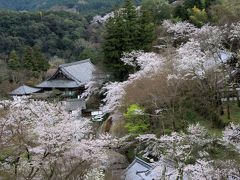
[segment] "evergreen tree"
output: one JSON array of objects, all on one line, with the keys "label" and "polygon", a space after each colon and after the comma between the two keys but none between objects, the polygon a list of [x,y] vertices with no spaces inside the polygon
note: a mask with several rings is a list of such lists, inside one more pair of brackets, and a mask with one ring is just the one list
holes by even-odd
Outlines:
[{"label": "evergreen tree", "polygon": [[[150,15],[145,12],[141,14],[137,13],[136,7],[134,5],[132,0],[126,0],[122,9],[115,12],[115,16],[107,22],[106,27],[105,40],[103,46],[103,50],[105,62],[106,65],[112,73],[114,80],[123,80],[127,78],[129,72],[133,71],[129,66],[125,66],[120,59],[123,52],[130,52],[134,50],[138,50],[141,49],[145,50],[149,50],[153,39],[153,33],[154,27],[150,19]],[[145,17],[140,17],[143,15]]]},{"label": "evergreen tree", "polygon": [[134,5],[132,0],[126,0],[124,5],[122,15],[123,15],[124,23],[123,22],[124,27],[123,29],[124,37],[123,42],[124,40],[124,50],[129,52],[138,48],[138,41],[137,41],[139,26],[138,22],[138,18],[136,10],[136,8]]},{"label": "evergreen tree", "polygon": [[119,80],[124,80],[127,76],[128,70],[120,59],[122,54],[125,50],[126,49],[125,44],[126,40],[124,38],[124,22],[123,18],[119,13],[121,12],[116,12],[114,18],[110,19],[106,25],[106,31],[104,45],[103,43],[104,63],[105,63],[107,68],[111,71],[113,78]]},{"label": "evergreen tree", "polygon": [[44,71],[45,71],[49,68],[49,64],[48,62],[41,52],[38,48],[33,48],[33,63],[32,61],[33,65],[32,70],[35,71],[39,72]]},{"label": "evergreen tree", "polygon": [[12,51],[11,52],[9,56],[8,67],[8,68],[12,70],[16,70],[20,69],[21,65],[19,60],[17,56],[17,54],[15,50],[14,50]]},{"label": "evergreen tree", "polygon": [[136,22],[137,15],[135,11],[136,11],[131,1],[127,0],[126,2],[123,10],[117,11],[115,13],[115,17],[109,20],[107,24],[106,25],[106,30],[105,41],[103,47],[104,56],[106,65],[112,73],[114,79],[121,80],[122,80],[126,79],[129,71],[129,68],[123,64],[123,63],[120,59],[124,51],[130,51],[136,49],[136,26],[134,23],[134,19]]},{"label": "evergreen tree", "polygon": [[168,1],[169,0],[142,0],[142,9],[145,9],[149,11],[153,17],[155,22],[158,24],[161,24],[163,20],[168,19],[170,19],[172,16],[173,6],[170,5]]},{"label": "evergreen tree", "polygon": [[27,47],[24,52],[23,61],[23,67],[28,70],[32,70],[33,68],[33,51],[31,47]]},{"label": "evergreen tree", "polygon": [[145,51],[149,51],[152,47],[152,43],[155,38],[155,24],[153,22],[153,17],[149,11],[149,10],[142,6],[140,14],[142,14],[141,15],[139,19],[139,23],[140,27],[139,32],[139,40],[138,38],[139,48],[137,49],[141,49]]}]

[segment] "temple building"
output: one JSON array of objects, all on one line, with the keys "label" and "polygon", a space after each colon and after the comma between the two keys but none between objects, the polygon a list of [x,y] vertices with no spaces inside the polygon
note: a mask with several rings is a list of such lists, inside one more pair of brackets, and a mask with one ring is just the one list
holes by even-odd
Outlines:
[{"label": "temple building", "polygon": [[81,94],[84,90],[84,86],[90,81],[92,80],[93,76],[93,74],[96,68],[95,67],[89,59],[85,60],[84,60],[71,63],[65,64],[60,65],[55,73],[49,78],[38,85],[35,87],[43,89],[45,91],[50,91],[56,89],[57,89],[64,92],[67,96],[72,96]]}]

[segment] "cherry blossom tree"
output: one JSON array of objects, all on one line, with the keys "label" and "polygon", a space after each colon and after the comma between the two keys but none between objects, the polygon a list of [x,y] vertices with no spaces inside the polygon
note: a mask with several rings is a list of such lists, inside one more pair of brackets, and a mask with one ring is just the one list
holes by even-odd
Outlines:
[{"label": "cherry blossom tree", "polygon": [[174,23],[169,20],[164,20],[162,26],[166,29],[168,33],[172,34],[174,39],[176,40],[180,39],[182,40],[186,40],[191,37],[192,33],[194,33],[195,32],[197,28],[193,25],[192,24],[185,21],[183,22],[179,22],[174,24]]},{"label": "cherry blossom tree", "polygon": [[240,38],[240,22],[236,23],[231,24],[230,29],[229,37],[230,41],[239,40]]},{"label": "cherry blossom tree", "polygon": [[180,22],[174,23],[169,20],[165,20],[162,25],[166,30],[169,34],[171,34],[174,40],[178,40],[180,45],[187,42],[192,39],[199,42],[203,50],[207,50],[212,52],[215,53],[220,49],[224,48],[222,43],[226,42],[225,37],[225,35],[227,31],[225,27],[222,27],[212,26],[208,24],[205,25],[200,28],[195,27],[195,26],[190,23],[186,22]]},{"label": "cherry blossom tree", "polygon": [[[203,127],[198,124],[195,125],[190,125],[187,130],[187,133],[180,133],[174,132],[170,135],[165,135],[158,138],[152,134],[148,134],[142,135],[137,138],[141,143],[143,145],[144,149],[140,151],[145,158],[151,159],[153,157],[157,158],[155,171],[156,170],[162,171],[162,167],[165,166],[163,162],[169,162],[168,164],[174,169],[170,175],[169,173],[169,177],[178,177],[180,178],[185,176],[195,179],[207,179],[218,178],[216,179],[227,178],[233,176],[239,177],[239,165],[233,160],[229,160],[225,163],[219,160],[213,160],[209,154],[207,149],[215,144],[220,144],[224,145],[221,140],[215,139],[208,135],[207,130]],[[233,133],[237,136],[237,132]],[[235,151],[239,155],[239,151]],[[227,145],[226,149],[230,148]],[[225,134],[223,140],[226,136]],[[231,129],[231,125],[229,128]]]},{"label": "cherry blossom tree", "polygon": [[90,96],[98,92],[99,92],[99,83],[97,81],[93,80],[91,81],[90,81],[85,85],[85,89],[87,89],[81,94],[81,98],[86,98],[84,99],[88,100]]},{"label": "cherry blossom tree", "polygon": [[102,24],[106,23],[109,19],[114,17],[114,12],[109,12],[111,13],[106,14],[103,16],[98,15],[94,16],[92,21],[90,22],[93,23],[97,23]]},{"label": "cherry blossom tree", "polygon": [[238,125],[231,123],[223,132],[223,140],[226,144],[230,144],[234,146],[236,149],[240,150],[240,127],[239,123]]},{"label": "cherry blossom tree", "polygon": [[64,110],[64,106],[59,103],[56,104],[43,101],[37,101],[27,98],[17,98],[12,101],[3,101],[1,102],[7,110],[6,115],[0,118],[0,144],[2,156],[0,163],[0,171],[8,172],[11,177],[25,178],[47,178],[54,177],[60,179],[69,176],[69,172],[86,163],[90,165],[98,163],[105,167],[108,157],[106,149],[108,150],[112,147],[117,147],[117,140],[108,135],[97,138],[93,134],[90,120],[85,118],[77,118]]},{"label": "cherry blossom tree", "polygon": [[155,73],[162,67],[165,60],[164,58],[159,55],[155,53],[146,53],[142,51],[134,51],[130,53],[124,53],[122,59],[121,59],[125,64],[133,66],[136,70],[136,72],[132,74],[130,74],[128,80],[123,82],[115,82],[107,84],[103,89],[105,92],[105,99],[102,101],[106,104],[102,107],[105,112],[113,112],[118,109],[117,108],[121,106],[122,102],[121,101],[123,98],[125,94],[125,89],[126,87],[131,85],[135,81],[147,76],[148,77],[154,76]]}]

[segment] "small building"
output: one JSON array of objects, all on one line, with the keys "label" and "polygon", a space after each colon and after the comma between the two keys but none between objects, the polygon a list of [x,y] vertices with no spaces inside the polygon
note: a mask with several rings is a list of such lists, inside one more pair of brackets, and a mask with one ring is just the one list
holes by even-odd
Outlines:
[{"label": "small building", "polygon": [[145,177],[153,168],[153,166],[139,158],[136,157],[134,160],[129,166],[126,171],[124,176],[125,176],[124,180],[143,180],[143,173]]},{"label": "small building", "polygon": [[[178,172],[176,168],[175,169],[174,164],[171,160],[163,159],[160,160],[156,163],[148,163],[141,159],[136,157],[134,160],[128,167],[125,171],[123,178],[125,180],[158,180],[163,179],[174,180],[178,178]],[[182,178],[183,180],[187,180],[189,179],[187,175],[185,173]]]},{"label": "small building", "polygon": [[14,90],[10,93],[8,93],[12,96],[21,96],[28,95],[42,91],[41,90],[40,88],[36,88],[24,85],[21,86]]},{"label": "small building", "polygon": [[81,117],[82,115],[81,113],[83,109],[86,109],[86,104],[84,100],[82,99],[67,99],[61,102],[61,103],[65,108],[66,111],[70,113],[75,115],[77,117]]},{"label": "small building", "polygon": [[61,91],[64,91],[64,95],[67,96],[76,96],[80,94],[84,91],[84,87],[88,82],[92,80],[93,76],[93,74],[96,68],[95,67],[89,59],[86,60],[84,60],[71,63],[65,64],[60,65],[55,73],[49,78],[43,82],[36,86],[36,87],[41,88],[46,91],[51,91],[49,90],[57,89]]},{"label": "small building", "polygon": [[96,122],[100,122],[103,121],[104,115],[106,114],[102,113],[104,112],[99,110],[97,111],[92,111],[91,114],[91,118],[92,116],[91,120]]}]

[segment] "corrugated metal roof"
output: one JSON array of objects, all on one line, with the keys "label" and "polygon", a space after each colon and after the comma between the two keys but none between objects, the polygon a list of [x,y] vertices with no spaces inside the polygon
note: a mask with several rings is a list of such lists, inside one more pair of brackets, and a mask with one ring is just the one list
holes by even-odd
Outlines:
[{"label": "corrugated metal roof", "polygon": [[69,80],[47,80],[45,81],[35,87],[44,88],[76,88],[80,86],[81,86],[81,84],[75,81]]},{"label": "corrugated metal roof", "polygon": [[42,89],[38,88],[34,88],[29,86],[24,85],[22,86],[21,86],[11,92],[10,95],[28,95],[33,93],[38,92]]}]

